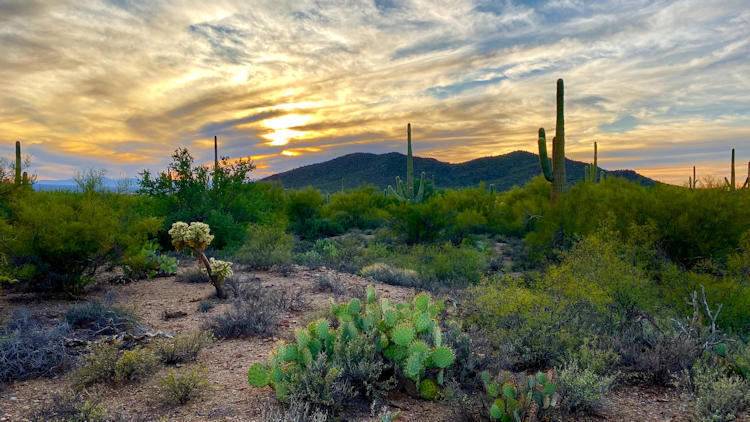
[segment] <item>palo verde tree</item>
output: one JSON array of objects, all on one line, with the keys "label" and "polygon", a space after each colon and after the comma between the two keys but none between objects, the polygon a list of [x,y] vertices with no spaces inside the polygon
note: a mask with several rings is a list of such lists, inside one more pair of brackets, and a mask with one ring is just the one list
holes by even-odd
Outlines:
[{"label": "palo verde tree", "polygon": [[226,294],[223,289],[224,281],[233,274],[231,267],[232,263],[211,258],[207,258],[204,251],[214,238],[210,233],[210,228],[207,224],[199,222],[193,222],[189,224],[182,222],[175,222],[168,232],[172,239],[172,243],[176,250],[181,251],[189,249],[200,263],[204,266],[204,269],[216,290],[217,297],[221,299],[226,298]]},{"label": "palo verde tree", "polygon": [[[185,148],[178,148],[172,155],[172,162],[166,170],[156,176],[146,169],[140,173],[139,194],[151,197],[156,208],[155,213],[164,216],[164,228],[170,227],[172,223],[179,221],[201,221],[210,225],[216,237],[211,247],[220,249],[230,245],[239,245],[244,239],[245,223],[255,220],[254,215],[260,212],[247,199],[245,194],[251,187],[249,181],[251,172],[256,168],[249,159],[231,160],[227,157],[223,157],[212,165],[196,165],[194,156]],[[168,239],[162,239],[162,245],[167,246]]]}]

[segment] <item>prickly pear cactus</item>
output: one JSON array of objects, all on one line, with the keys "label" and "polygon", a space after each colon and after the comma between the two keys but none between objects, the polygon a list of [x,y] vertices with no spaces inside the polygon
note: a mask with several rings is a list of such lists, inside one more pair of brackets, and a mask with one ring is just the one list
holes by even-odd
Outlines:
[{"label": "prickly pear cactus", "polygon": [[456,358],[453,350],[443,344],[443,336],[437,320],[445,305],[441,302],[432,302],[428,294],[417,295],[411,303],[394,303],[382,298],[378,304],[375,289],[370,285],[367,289],[366,304],[357,299],[341,303],[330,302],[331,311],[338,321],[338,329],[333,329],[327,320],[321,320],[313,322],[295,332],[295,343],[289,344],[280,343],[272,353],[268,363],[254,363],[248,372],[248,382],[255,387],[272,386],[280,400],[285,400],[290,383],[299,371],[304,371],[323,353],[328,360],[332,359],[336,345],[354,340],[360,336],[367,334],[376,339],[376,345],[384,360],[413,385],[415,391],[428,400],[440,398],[443,381],[444,370],[454,364]]},{"label": "prickly pear cactus", "polygon": [[533,376],[521,374],[514,375],[507,371],[503,371],[493,379],[488,372],[482,372],[481,377],[486,395],[485,403],[491,420],[499,420],[505,422],[521,422],[527,419],[535,404],[539,412],[543,412],[555,407],[559,399],[559,395],[555,392],[555,386],[546,374],[540,372]]}]

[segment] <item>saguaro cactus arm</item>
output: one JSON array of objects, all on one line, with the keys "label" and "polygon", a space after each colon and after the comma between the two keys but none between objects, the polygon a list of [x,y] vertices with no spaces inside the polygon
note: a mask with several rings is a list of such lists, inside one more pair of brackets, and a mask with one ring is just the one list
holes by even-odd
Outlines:
[{"label": "saguaro cactus arm", "polygon": [[547,181],[552,182],[553,178],[551,164],[547,154],[546,141],[545,130],[540,127],[538,140],[539,154],[540,163],[542,170],[544,176]]}]

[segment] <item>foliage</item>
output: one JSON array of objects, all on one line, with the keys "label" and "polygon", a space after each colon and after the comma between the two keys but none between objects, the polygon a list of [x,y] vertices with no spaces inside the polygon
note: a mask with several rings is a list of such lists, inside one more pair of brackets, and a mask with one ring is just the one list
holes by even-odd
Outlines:
[{"label": "foliage", "polygon": [[70,330],[67,324],[57,324],[50,327],[45,327],[41,318],[25,309],[20,309],[15,311],[4,327],[0,327],[0,384],[38,377],[53,377],[66,371],[74,363],[74,356],[65,348],[64,339],[69,336]]},{"label": "foliage", "polygon": [[344,231],[342,226],[326,218],[322,217],[320,213],[323,202],[323,197],[320,192],[311,188],[297,191],[289,191],[286,196],[286,212],[290,225],[291,230],[301,238],[313,240],[325,236],[335,235]]},{"label": "foliage", "polygon": [[579,366],[577,362],[573,361],[568,363],[559,369],[557,375],[557,380],[558,390],[561,396],[561,407],[569,413],[585,412],[589,412],[595,409],[603,397],[606,392],[608,392],[613,382],[613,377],[600,375],[592,368]]},{"label": "foliage", "polygon": [[369,277],[381,282],[393,285],[404,286],[416,286],[421,285],[418,272],[411,270],[407,270],[396,268],[390,265],[382,263],[377,263],[364,267],[359,273],[364,277]]},{"label": "foliage", "polygon": [[262,411],[261,420],[269,422],[324,422],[328,421],[328,412],[323,411],[312,408],[308,402],[292,399],[287,407],[269,405]]},{"label": "foliage", "polygon": [[170,370],[168,374],[157,381],[155,389],[156,396],[165,403],[172,405],[182,405],[199,396],[210,388],[210,384],[207,378],[205,368],[186,368],[178,372],[174,370]]},{"label": "foliage", "polygon": [[284,232],[283,228],[276,226],[264,226],[253,224],[248,227],[247,234],[247,239],[243,245],[233,254],[234,261],[243,264],[249,265],[254,268],[266,270],[275,265],[283,265],[291,262],[291,251],[293,246],[294,240],[292,236]]},{"label": "foliage", "polygon": [[54,421],[77,422],[107,422],[116,420],[99,401],[86,399],[82,394],[71,392],[56,393],[50,402],[47,406],[35,409],[28,418],[33,421]]},{"label": "foliage", "polygon": [[114,372],[115,379],[119,381],[132,382],[145,380],[153,374],[153,370],[157,367],[159,360],[151,351],[140,347],[130,350],[125,350],[116,363]]},{"label": "foliage", "polygon": [[703,420],[709,422],[734,420],[739,413],[746,409],[750,408],[750,383],[738,376],[727,376],[714,367],[702,361],[693,368],[691,376],[697,398],[696,406]]},{"label": "foliage", "polygon": [[153,347],[154,353],[163,364],[180,364],[194,361],[200,351],[206,346],[210,344],[215,340],[209,331],[197,331],[192,333],[187,333],[178,335],[172,339],[159,339],[153,342]]},{"label": "foliage", "polygon": [[172,275],[177,273],[178,262],[176,258],[163,254],[159,253],[160,247],[155,239],[147,242],[142,246],[126,253],[121,262],[125,275],[128,279],[135,280],[146,278],[150,279],[157,276],[165,276]]},{"label": "foliage", "polygon": [[204,313],[208,312],[215,307],[215,306],[214,302],[206,300],[203,300],[199,302],[198,310]]},{"label": "foliage", "polygon": [[89,354],[84,357],[83,365],[78,368],[73,375],[74,381],[77,387],[84,387],[96,383],[114,381],[116,377],[115,375],[116,367],[120,355],[117,343],[97,343],[92,345]]},{"label": "foliage", "polygon": [[66,311],[65,318],[67,323],[72,327],[80,329],[85,328],[93,331],[99,334],[114,334],[113,329],[123,329],[131,328],[135,322],[135,318],[130,311],[119,307],[104,305],[100,302],[94,299],[72,306]]},{"label": "foliage", "polygon": [[[444,370],[454,364],[456,354],[442,343],[443,337],[436,319],[443,308],[442,302],[432,303],[426,294],[420,294],[410,303],[392,303],[384,298],[377,302],[374,288],[368,286],[365,303],[357,299],[337,304],[331,301],[331,312],[337,317],[338,329],[326,320],[318,320],[295,332],[296,343],[288,344],[280,343],[273,352],[268,363],[255,363],[248,372],[248,380],[255,387],[272,386],[280,400],[287,401],[296,393],[318,407],[329,409],[338,402],[330,392],[322,394],[328,388],[335,388],[343,397],[355,391],[368,397],[393,386],[389,381],[382,385],[379,381],[384,369],[390,367],[401,380],[428,398],[437,398],[444,379]],[[301,385],[306,386],[304,392],[299,389]]]},{"label": "foliage", "polygon": [[[486,396],[486,402],[491,420],[513,421],[520,422],[525,421],[535,405],[538,412],[544,412],[557,405],[559,398],[555,385],[547,374],[539,372],[534,375],[528,375],[520,374],[514,375],[507,371],[503,371],[493,378],[489,372],[483,372],[481,376]],[[531,415],[532,420],[537,415]]]},{"label": "foliage", "polygon": [[373,229],[384,225],[388,217],[386,206],[393,201],[384,196],[382,192],[373,186],[366,185],[351,191],[334,193],[330,197],[330,202],[324,205],[320,212],[322,217],[330,220],[341,226],[344,230],[359,229]]},{"label": "foliage", "polygon": [[17,197],[9,203],[9,219],[0,221],[0,254],[7,257],[13,276],[34,290],[62,290],[72,293],[78,293],[93,280],[93,274],[97,267],[108,261],[118,261],[125,252],[143,244],[149,235],[155,233],[160,223],[158,218],[137,215],[138,198],[106,193],[78,194],[67,192],[30,192],[21,197]]},{"label": "foliage", "polygon": [[224,157],[217,168],[196,165],[194,158],[187,149],[179,148],[172,154],[172,161],[167,170],[155,177],[147,170],[140,172],[139,193],[154,200],[155,214],[164,216],[165,228],[178,221],[202,221],[212,226],[217,237],[213,247],[220,248],[240,244],[244,236],[243,223],[258,217],[252,209],[255,198],[248,198],[254,189],[248,181],[251,173],[255,167],[249,160],[239,160],[231,162]]}]

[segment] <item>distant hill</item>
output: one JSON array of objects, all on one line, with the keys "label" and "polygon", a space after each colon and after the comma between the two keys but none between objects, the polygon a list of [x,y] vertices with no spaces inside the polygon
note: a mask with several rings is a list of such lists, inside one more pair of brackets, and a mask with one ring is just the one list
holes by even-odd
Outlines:
[{"label": "distant hill", "polygon": [[[33,188],[38,191],[54,191],[58,190],[71,191],[76,191],[78,187],[74,179],[60,179],[58,180],[38,180],[33,184]],[[135,192],[138,188],[138,180],[133,178],[127,179],[114,179],[105,177],[103,180],[103,190],[114,191]]]},{"label": "distant hill", "polygon": [[[406,167],[406,156],[400,153],[391,152],[383,154],[361,153],[353,153],[320,163],[305,166],[269,176],[262,180],[271,180],[280,181],[285,187],[294,189],[311,186],[322,191],[333,192],[340,190],[342,186],[346,189],[354,188],[366,183],[372,184],[382,189],[394,184],[395,176],[405,177]],[[424,171],[428,179],[434,178],[435,184],[438,188],[456,188],[476,186],[481,182],[495,185],[497,190],[507,190],[515,186],[522,186],[542,173],[537,155],[523,151],[516,151],[504,155],[480,158],[462,163],[452,164],[429,158],[414,157],[415,178]],[[608,176],[621,177],[649,187],[658,182],[630,170],[606,171]],[[566,172],[568,183],[573,184],[584,177],[586,163],[567,159]]]}]

